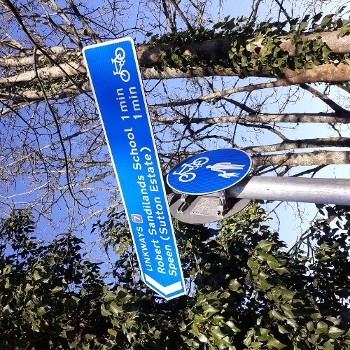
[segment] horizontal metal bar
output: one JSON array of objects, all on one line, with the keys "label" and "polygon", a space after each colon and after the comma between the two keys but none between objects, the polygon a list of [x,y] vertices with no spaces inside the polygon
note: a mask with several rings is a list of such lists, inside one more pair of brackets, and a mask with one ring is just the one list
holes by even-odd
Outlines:
[{"label": "horizontal metal bar", "polygon": [[293,177],[276,177],[255,176],[245,178],[237,184],[226,190],[228,197],[252,199],[271,200],[314,203],[319,204],[327,204],[350,205],[350,179],[321,179]]}]

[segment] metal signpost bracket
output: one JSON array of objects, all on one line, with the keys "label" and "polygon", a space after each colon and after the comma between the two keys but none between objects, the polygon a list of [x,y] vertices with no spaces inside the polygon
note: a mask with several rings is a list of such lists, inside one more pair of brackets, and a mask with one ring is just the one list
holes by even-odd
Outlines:
[{"label": "metal signpost bracket", "polygon": [[183,202],[184,195],[178,194],[179,193],[170,195],[170,211],[173,217],[180,221],[192,224],[202,224],[219,221],[228,218],[241,210],[249,204],[250,200],[248,199],[228,198],[226,195],[226,190],[223,194],[218,192],[199,196],[189,195],[191,196],[185,196],[186,199],[191,198],[187,202]]},{"label": "metal signpost bracket", "polygon": [[184,212],[190,205],[194,200],[197,197],[192,195],[181,194],[180,201],[181,203],[177,210],[178,214],[180,214]]}]

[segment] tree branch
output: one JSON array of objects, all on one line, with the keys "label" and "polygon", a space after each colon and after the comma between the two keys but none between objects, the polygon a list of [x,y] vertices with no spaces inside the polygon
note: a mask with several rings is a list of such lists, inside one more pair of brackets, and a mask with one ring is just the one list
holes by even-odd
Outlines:
[{"label": "tree branch", "polygon": [[300,87],[309,92],[320,99],[331,108],[335,111],[338,112],[345,112],[346,110],[338,104],[336,103],[326,95],[320,92],[314,88],[306,84],[300,84]]},{"label": "tree branch", "polygon": [[350,112],[343,112],[341,113],[323,113],[292,113],[270,114],[251,114],[239,116],[224,116],[209,118],[192,118],[189,122],[188,118],[166,118],[158,116],[153,117],[151,121],[165,124],[185,124],[189,123],[196,124],[207,124],[211,125],[231,123],[230,124],[247,122],[252,123],[318,123],[329,124],[333,123],[346,124],[350,124]]},{"label": "tree branch", "polygon": [[301,140],[293,140],[285,139],[281,142],[277,144],[268,145],[260,146],[254,146],[242,147],[241,149],[247,152],[258,153],[274,152],[278,152],[288,150],[327,147],[350,147],[350,138],[340,137],[330,137],[328,138],[305,139]]},{"label": "tree branch", "polygon": [[277,165],[280,167],[283,166],[293,167],[300,166],[317,166],[335,164],[350,164],[350,151],[313,151],[315,152],[297,153],[291,153],[275,155],[252,155],[254,167],[273,167]]}]

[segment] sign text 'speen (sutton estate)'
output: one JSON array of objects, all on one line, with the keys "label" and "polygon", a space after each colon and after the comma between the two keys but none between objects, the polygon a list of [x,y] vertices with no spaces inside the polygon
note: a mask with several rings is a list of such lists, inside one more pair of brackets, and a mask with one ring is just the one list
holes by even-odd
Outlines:
[{"label": "sign text 'speen (sutton estate)'", "polygon": [[156,150],[136,55],[133,41],[130,37],[101,44],[89,46],[84,49],[84,55],[93,89],[119,185],[140,266],[142,277],[146,284],[166,299],[170,299],[184,294],[186,290],[164,187],[162,174]]}]

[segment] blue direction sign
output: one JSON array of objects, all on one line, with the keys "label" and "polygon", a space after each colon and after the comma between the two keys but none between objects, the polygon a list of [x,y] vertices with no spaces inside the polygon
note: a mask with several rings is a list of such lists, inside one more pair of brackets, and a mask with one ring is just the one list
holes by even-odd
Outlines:
[{"label": "blue direction sign", "polygon": [[194,195],[203,195],[223,190],[232,186],[237,183],[245,177],[249,171],[251,166],[251,159],[247,153],[237,149],[220,149],[200,153],[185,160],[180,163],[171,170],[167,176],[167,181],[170,187],[176,191],[182,193]]},{"label": "blue direction sign", "polygon": [[177,297],[185,293],[185,285],[170,215],[160,166],[157,154],[137,59],[134,43],[130,37],[99,44],[84,48],[83,52],[91,83],[101,118],[104,130],[118,181],[140,266],[142,278],[146,284],[166,299]]}]

